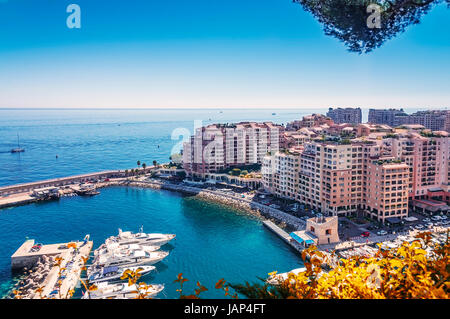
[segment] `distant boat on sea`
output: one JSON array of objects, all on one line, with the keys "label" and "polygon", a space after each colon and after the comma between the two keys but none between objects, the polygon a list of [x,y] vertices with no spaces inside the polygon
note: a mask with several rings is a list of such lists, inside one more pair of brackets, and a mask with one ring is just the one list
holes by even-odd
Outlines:
[{"label": "distant boat on sea", "polygon": [[25,152],[25,149],[20,147],[19,139],[19,135],[17,133],[17,148],[15,148],[11,149],[11,153],[18,153]]},{"label": "distant boat on sea", "polygon": [[276,113],[272,113],[272,115],[276,115]]}]

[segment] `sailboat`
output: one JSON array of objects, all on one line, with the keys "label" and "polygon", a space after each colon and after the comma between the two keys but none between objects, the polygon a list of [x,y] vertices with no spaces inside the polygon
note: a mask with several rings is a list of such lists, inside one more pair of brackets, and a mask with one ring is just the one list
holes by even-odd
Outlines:
[{"label": "sailboat", "polygon": [[17,148],[15,148],[11,149],[11,153],[18,153],[25,152],[25,149],[20,147],[19,139],[19,135],[17,133]]}]

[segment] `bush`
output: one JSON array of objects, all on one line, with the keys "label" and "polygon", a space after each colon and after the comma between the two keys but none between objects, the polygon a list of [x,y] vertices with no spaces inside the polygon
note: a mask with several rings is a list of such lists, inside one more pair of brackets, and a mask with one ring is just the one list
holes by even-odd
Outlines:
[{"label": "bush", "polygon": [[231,170],[231,174],[229,175],[235,176],[239,176],[241,174],[241,170],[239,168],[235,168]]}]

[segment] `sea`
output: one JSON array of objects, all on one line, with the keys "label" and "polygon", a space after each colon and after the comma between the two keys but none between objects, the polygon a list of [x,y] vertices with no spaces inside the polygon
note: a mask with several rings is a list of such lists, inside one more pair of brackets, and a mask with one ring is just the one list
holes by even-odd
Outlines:
[{"label": "sea", "polygon": [[[189,280],[184,284],[184,293],[191,294],[199,282],[209,289],[201,295],[205,298],[225,298],[224,293],[214,288],[216,282],[222,278],[230,283],[261,282],[259,278],[266,278],[271,271],[285,272],[303,266],[300,256],[280,239],[263,226],[260,220],[243,212],[169,191],[120,187],[101,189],[101,194],[94,197],[68,197],[55,201],[43,202],[0,210],[0,296],[5,296],[11,289],[19,277],[10,271],[10,256],[29,237],[38,243],[49,244],[80,240],[89,233],[96,249],[107,237],[117,234],[118,229],[137,231],[142,225],[145,232],[176,233],[176,240],[161,248],[170,252],[169,256],[157,265],[157,270],[141,279],[148,283],[163,283],[166,288],[159,298],[179,298],[178,286],[174,281],[179,273]],[[191,135],[195,127],[212,123],[228,123],[242,121],[270,121],[283,124],[311,113],[325,113],[327,109],[274,109],[0,109],[0,186],[16,184],[106,170],[137,168],[137,161],[151,165],[154,160],[160,163],[168,162],[170,155],[179,152],[182,141]],[[22,153],[10,153],[18,145],[26,150]],[[363,118],[367,118],[367,110],[363,110]]]}]

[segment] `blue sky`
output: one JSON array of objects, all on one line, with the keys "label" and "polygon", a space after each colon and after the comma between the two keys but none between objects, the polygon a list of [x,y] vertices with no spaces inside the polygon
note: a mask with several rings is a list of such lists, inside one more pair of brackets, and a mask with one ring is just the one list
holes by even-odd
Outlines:
[{"label": "blue sky", "polygon": [[[450,102],[450,10],[441,5],[424,17],[421,24],[409,27],[407,31],[371,53],[360,55],[348,52],[342,43],[323,34],[322,27],[312,16],[290,0],[176,0],[166,1],[142,0],[114,1],[90,0],[0,0],[0,107],[306,107],[350,106],[371,107],[448,107]],[[66,28],[66,8],[71,2],[81,6],[82,29]]]}]

